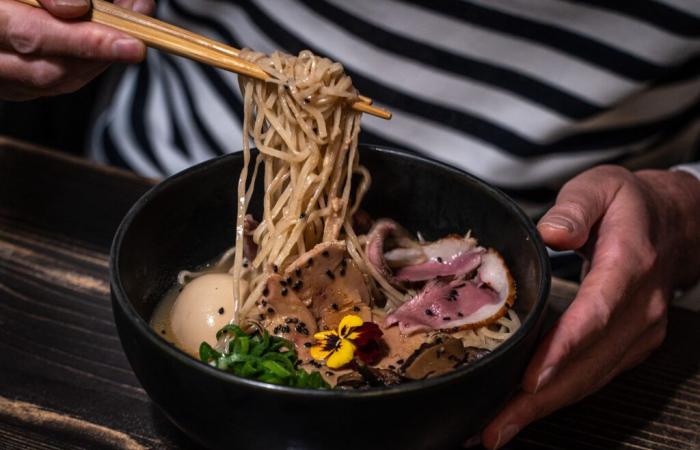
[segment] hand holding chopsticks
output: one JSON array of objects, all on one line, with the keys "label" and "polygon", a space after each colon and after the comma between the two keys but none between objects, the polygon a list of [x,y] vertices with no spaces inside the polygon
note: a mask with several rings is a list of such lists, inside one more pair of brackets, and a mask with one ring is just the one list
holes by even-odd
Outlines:
[{"label": "hand holding chopsticks", "polygon": [[[222,43],[162,21],[125,9],[103,0],[92,0],[92,9],[86,19],[93,22],[109,26],[141,40],[148,46],[209,65],[262,80],[268,80],[269,76],[256,65],[239,57],[239,50]],[[371,105],[371,99],[361,96],[359,100],[352,105],[353,109],[385,119],[391,119],[391,113]],[[42,7],[38,0],[16,0],[22,3],[37,7]]]}]

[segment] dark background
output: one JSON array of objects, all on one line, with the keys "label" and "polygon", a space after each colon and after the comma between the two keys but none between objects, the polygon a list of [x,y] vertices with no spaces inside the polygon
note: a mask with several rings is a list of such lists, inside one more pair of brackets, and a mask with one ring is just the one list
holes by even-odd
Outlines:
[{"label": "dark background", "polygon": [[0,101],[0,134],[16,138],[82,157],[85,153],[86,144],[99,96],[98,94],[111,78],[115,76],[119,68],[113,68],[76,92],[57,96],[40,98],[35,100],[19,102],[10,102]]}]

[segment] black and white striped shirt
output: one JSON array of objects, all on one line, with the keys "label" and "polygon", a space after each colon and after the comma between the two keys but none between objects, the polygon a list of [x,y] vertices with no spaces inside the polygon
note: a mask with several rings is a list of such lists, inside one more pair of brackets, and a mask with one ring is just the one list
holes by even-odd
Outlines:
[{"label": "black and white striped shirt", "polygon": [[[700,0],[618,1],[511,0],[427,1],[369,0],[265,0],[231,1],[205,0],[161,0],[158,4],[159,18],[237,46],[268,52],[280,49],[293,54],[305,48],[343,63],[358,90],[395,114],[391,122],[364,116],[362,141],[407,148],[465,169],[523,199],[545,201],[563,181],[595,164],[616,163],[632,168],[669,166],[696,159],[700,130]],[[151,50],[146,63],[127,69],[109,107],[99,116],[90,145],[95,159],[125,166],[147,176],[168,175],[212,156],[241,149],[242,103],[235,75]]]}]

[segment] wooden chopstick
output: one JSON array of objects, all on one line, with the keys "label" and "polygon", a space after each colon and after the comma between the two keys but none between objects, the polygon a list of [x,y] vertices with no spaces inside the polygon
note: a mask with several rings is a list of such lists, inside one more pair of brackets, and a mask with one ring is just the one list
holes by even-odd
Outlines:
[{"label": "wooden chopstick", "polygon": [[[92,10],[85,19],[115,28],[143,41],[147,46],[226,70],[231,71],[265,81],[269,80],[268,74],[254,64],[239,57],[240,50],[198,34],[157,19],[125,9],[103,0],[92,0]],[[359,96],[359,100],[352,105],[353,109],[385,119],[391,119],[391,112],[372,106],[372,99],[364,96]],[[42,7],[38,0],[15,0],[25,4],[36,7]]]}]

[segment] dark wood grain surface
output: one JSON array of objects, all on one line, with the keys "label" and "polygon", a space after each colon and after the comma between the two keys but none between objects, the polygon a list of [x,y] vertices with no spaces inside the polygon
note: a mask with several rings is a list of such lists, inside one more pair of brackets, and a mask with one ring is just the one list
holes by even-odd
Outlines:
[{"label": "dark wood grain surface", "polygon": [[[136,380],[121,349],[112,320],[108,281],[108,253],[113,233],[126,210],[154,181],[0,138],[0,449],[191,448],[195,447],[160,414]],[[637,368],[619,377],[597,394],[526,429],[508,449],[699,449],[700,441],[700,314],[672,307],[668,337],[661,350]],[[575,293],[575,286],[556,280],[551,299],[558,306],[566,304]]]}]

